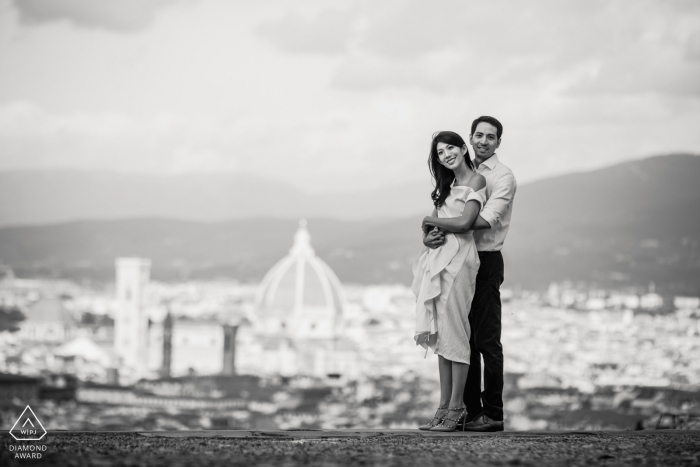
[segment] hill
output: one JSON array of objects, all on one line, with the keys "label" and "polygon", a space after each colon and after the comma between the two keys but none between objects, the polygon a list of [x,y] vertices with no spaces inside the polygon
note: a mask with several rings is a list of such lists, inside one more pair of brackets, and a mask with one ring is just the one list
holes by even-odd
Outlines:
[{"label": "hill", "polygon": [[248,175],[225,174],[194,174],[171,176],[119,173],[85,172],[74,170],[0,172],[0,226],[41,225],[88,219],[110,220],[149,217],[209,222],[224,221],[260,216],[294,219],[302,217],[333,217],[343,219],[363,219],[382,216],[401,217],[430,209],[429,193],[432,189],[426,177],[425,183],[410,183],[362,193],[335,193],[316,195],[308,194],[289,184]]},{"label": "hill", "polygon": [[[504,250],[506,261],[506,287],[544,288],[551,281],[580,281],[606,288],[636,287],[643,288],[653,281],[661,292],[672,294],[700,294],[700,218],[697,214],[700,203],[700,157],[689,155],[672,155],[624,163],[604,169],[561,176],[518,187],[511,228]],[[226,277],[249,281],[258,280],[270,266],[290,249],[297,222],[294,218],[277,218],[266,212],[266,217],[252,217],[221,222],[199,222],[158,218],[142,218],[119,220],[86,220],[39,226],[6,227],[0,229],[0,263],[12,267],[19,276],[37,275],[112,280],[114,257],[126,255],[139,255],[154,259],[154,277],[165,280]],[[314,247],[345,283],[410,282],[410,265],[420,248],[420,214],[380,220],[342,220],[314,216],[308,221]],[[351,202],[362,203],[362,195]]]}]

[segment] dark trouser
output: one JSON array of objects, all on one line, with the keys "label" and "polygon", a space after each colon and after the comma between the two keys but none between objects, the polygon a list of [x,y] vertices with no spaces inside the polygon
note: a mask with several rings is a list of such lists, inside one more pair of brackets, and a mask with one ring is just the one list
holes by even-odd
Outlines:
[{"label": "dark trouser", "polygon": [[[472,419],[481,413],[496,421],[503,421],[503,355],[501,341],[501,315],[500,286],[504,279],[504,265],[501,253],[497,252],[479,252],[480,264],[476,280],[475,293],[472,303],[469,318],[471,329],[470,345],[471,349],[471,361],[464,393],[464,401],[468,411],[468,418]],[[481,354],[484,360],[484,393],[481,392]]]}]

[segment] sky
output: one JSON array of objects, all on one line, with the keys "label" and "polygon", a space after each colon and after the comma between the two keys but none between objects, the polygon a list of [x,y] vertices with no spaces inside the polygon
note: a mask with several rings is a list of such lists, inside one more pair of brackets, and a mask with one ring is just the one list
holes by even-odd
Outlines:
[{"label": "sky", "polygon": [[498,157],[512,169],[520,183],[661,154],[700,151],[700,1],[648,0],[412,1],[258,0],[250,3],[219,0],[0,0],[0,170],[65,168],[159,174],[234,172],[289,183],[313,193],[367,189],[429,179],[427,164],[431,135],[438,130],[453,130],[468,138],[472,119],[482,115],[493,115],[505,125]]}]

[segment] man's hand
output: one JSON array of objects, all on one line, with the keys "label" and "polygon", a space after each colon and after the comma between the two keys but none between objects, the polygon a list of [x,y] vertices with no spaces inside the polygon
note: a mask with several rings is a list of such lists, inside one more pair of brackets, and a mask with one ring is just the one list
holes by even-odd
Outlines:
[{"label": "man's hand", "polygon": [[437,228],[434,228],[423,237],[423,241],[424,245],[432,249],[438,248],[438,247],[442,246],[445,242],[444,232]]}]

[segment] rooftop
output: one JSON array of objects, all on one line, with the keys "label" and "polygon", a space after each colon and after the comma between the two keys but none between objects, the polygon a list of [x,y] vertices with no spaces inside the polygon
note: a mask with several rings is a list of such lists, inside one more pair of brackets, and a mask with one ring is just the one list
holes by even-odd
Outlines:
[{"label": "rooftop", "polygon": [[41,381],[41,378],[24,376],[25,375],[21,375],[6,373],[0,373],[0,382],[5,383],[37,383]]},{"label": "rooftop", "polygon": [[303,313],[311,309],[325,309],[328,314],[333,317],[342,314],[343,298],[342,287],[337,277],[327,264],[317,257],[311,245],[311,238],[306,226],[306,220],[301,220],[295,236],[294,243],[289,253],[271,268],[261,282],[255,298],[255,307],[258,313],[265,315],[271,315],[287,317],[293,313]]}]

